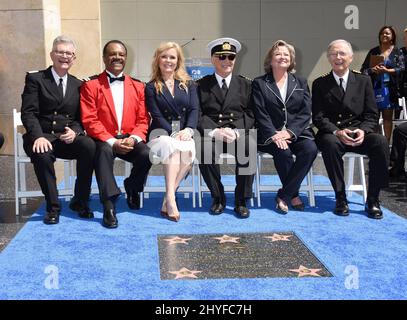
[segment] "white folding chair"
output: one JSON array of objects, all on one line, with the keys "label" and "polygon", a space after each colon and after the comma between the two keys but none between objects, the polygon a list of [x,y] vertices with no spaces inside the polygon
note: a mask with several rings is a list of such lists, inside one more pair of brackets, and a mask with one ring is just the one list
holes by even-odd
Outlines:
[{"label": "white folding chair", "polygon": [[[349,197],[352,197],[352,192],[357,191],[362,191],[364,199],[365,200],[367,196],[367,190],[365,174],[364,158],[367,156],[351,152],[346,152],[343,157],[345,161],[348,160],[348,169],[345,183],[346,191]],[[330,183],[328,184],[313,184],[314,191],[332,191],[333,189]],[[354,183],[355,161],[357,158],[359,169],[360,183],[358,184]],[[319,151],[318,156],[322,156]]]},{"label": "white folding chair", "polygon": [[[26,154],[23,148],[22,130],[23,126],[21,120],[21,112],[19,112],[15,109],[13,109],[13,125],[14,147],[14,158],[15,180],[15,205],[16,215],[19,215],[19,206],[20,198],[22,204],[27,204],[26,197],[36,197],[43,196],[42,190],[27,190],[26,175],[26,169],[25,165],[32,162]],[[67,200],[74,194],[73,160],[60,159],[57,157],[57,161],[62,161],[64,166],[64,185],[58,188],[59,196],[65,196]]]},{"label": "white folding chair", "polygon": [[[255,186],[258,207],[262,206],[261,205],[261,192],[274,192],[278,191],[281,187],[281,182],[277,184],[261,184],[261,173],[262,163],[264,159],[273,159],[273,156],[267,153],[258,152],[257,159],[257,166],[256,171],[255,182],[256,188]],[[308,193],[308,197],[310,206],[313,207],[315,206],[315,199],[313,181],[313,171],[311,167],[305,179],[307,184],[302,184],[299,191]]]}]

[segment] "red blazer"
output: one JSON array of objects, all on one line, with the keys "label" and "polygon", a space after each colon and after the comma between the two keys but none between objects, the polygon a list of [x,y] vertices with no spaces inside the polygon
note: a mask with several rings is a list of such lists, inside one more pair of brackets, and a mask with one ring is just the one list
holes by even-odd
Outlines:
[{"label": "red blazer", "polygon": [[150,122],[150,118],[145,105],[144,88],[144,84],[131,78],[125,74],[124,87],[124,107],[120,133],[118,131],[118,124],[113,99],[108,81],[107,72],[102,72],[97,78],[83,83],[80,93],[81,117],[84,128],[89,136],[102,141],[106,141],[118,134],[122,134],[136,135],[145,141],[147,132]]}]

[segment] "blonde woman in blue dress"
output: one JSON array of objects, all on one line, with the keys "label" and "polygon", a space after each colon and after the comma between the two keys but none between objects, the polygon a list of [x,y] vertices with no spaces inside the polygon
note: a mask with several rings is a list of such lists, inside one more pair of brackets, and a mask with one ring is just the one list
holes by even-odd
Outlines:
[{"label": "blonde woman in blue dress", "polygon": [[[146,105],[152,119],[149,131],[148,145],[151,149],[151,154],[163,164],[166,186],[166,190],[160,214],[171,221],[178,221],[180,217],[175,198],[176,191],[180,183],[189,171],[195,156],[195,143],[193,139],[194,130],[197,126],[199,105],[196,86],[185,70],[183,53],[179,45],[174,42],[167,42],[160,45],[155,51],[152,64],[152,74],[150,82],[146,84],[145,93]],[[156,163],[158,161],[151,159]]]}]

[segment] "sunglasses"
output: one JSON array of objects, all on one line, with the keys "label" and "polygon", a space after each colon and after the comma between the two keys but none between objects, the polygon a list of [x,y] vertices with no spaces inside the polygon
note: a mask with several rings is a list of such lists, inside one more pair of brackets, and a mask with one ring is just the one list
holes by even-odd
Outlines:
[{"label": "sunglasses", "polygon": [[235,59],[236,55],[226,55],[222,54],[224,55],[216,55],[216,56],[218,59],[223,61],[224,60],[227,58],[229,61],[233,61]]}]

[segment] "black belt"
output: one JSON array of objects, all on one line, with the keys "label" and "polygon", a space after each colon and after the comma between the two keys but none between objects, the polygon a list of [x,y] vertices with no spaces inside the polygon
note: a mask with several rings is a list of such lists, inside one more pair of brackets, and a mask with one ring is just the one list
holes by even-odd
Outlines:
[{"label": "black belt", "polygon": [[121,134],[114,136],[116,139],[124,139],[130,137],[130,134]]}]

